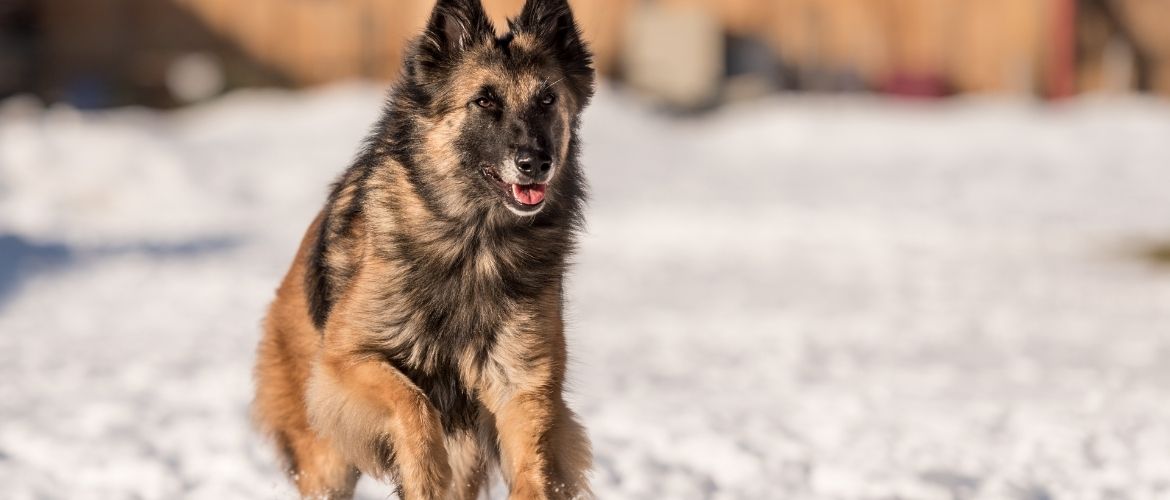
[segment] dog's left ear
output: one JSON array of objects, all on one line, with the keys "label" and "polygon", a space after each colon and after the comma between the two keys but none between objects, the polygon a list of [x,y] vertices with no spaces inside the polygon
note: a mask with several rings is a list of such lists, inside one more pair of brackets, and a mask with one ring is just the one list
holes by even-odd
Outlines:
[{"label": "dog's left ear", "polygon": [[512,22],[512,31],[531,35],[543,46],[550,50],[571,80],[583,106],[593,94],[594,73],[592,55],[574,18],[568,0],[527,0],[519,17]]}]

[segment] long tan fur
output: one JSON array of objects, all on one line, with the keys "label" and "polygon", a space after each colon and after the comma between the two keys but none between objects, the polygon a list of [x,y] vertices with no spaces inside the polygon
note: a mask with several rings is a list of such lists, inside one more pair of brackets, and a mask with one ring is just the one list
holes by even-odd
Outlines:
[{"label": "long tan fur", "polygon": [[[360,473],[393,483],[404,500],[476,499],[488,483],[488,473],[497,468],[509,487],[511,500],[589,498],[590,447],[585,431],[563,400],[567,358],[563,316],[563,277],[579,221],[585,185],[577,161],[576,123],[592,92],[592,67],[565,0],[530,0],[508,34],[498,38],[475,0],[440,0],[427,31],[416,43],[405,74],[361,155],[340,179],[320,215],[312,223],[267,315],[256,367],[255,421],[274,443],[303,498],[350,499]],[[546,186],[548,198],[534,207],[513,199],[512,182]],[[547,162],[542,173],[511,171],[533,154]]]}]

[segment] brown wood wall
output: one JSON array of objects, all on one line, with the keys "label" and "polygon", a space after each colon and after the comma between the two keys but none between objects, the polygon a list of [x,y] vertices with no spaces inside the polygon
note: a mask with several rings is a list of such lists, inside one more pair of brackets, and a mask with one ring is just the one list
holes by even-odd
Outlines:
[{"label": "brown wood wall", "polygon": [[[239,53],[235,65],[256,64],[298,86],[351,78],[393,79],[398,73],[405,44],[424,24],[434,0],[42,0],[50,65],[68,68],[89,66],[105,70],[128,65],[126,72],[144,80],[154,77],[172,53],[201,48]],[[664,5],[706,9],[734,34],[753,35],[767,41],[786,62],[797,66],[850,71],[874,87],[896,74],[926,75],[948,81],[957,91],[1031,93],[1042,87],[1053,46],[1053,6],[1065,0],[652,0]],[[1170,93],[1170,0],[1102,0],[1116,5],[1152,60],[1154,87]],[[571,0],[603,73],[617,70],[624,20],[638,0]],[[484,0],[489,13],[502,25],[505,15],[517,13],[524,0]]]},{"label": "brown wood wall", "polygon": [[[353,77],[393,78],[399,73],[402,54],[408,42],[425,24],[434,0],[247,0],[174,0],[207,21],[211,26],[239,43],[245,51],[282,69],[298,82],[312,84]],[[623,12],[634,0],[575,1],[576,14],[596,52],[600,67],[611,69],[617,47],[617,36]],[[516,15],[524,0],[485,0],[485,7],[501,27],[508,15]]]},{"label": "brown wood wall", "polygon": [[707,6],[720,17],[732,32],[762,36],[788,61],[798,65],[852,71],[874,85],[896,73],[939,76],[947,79],[961,91],[1031,91],[1047,45],[1047,7],[1053,0],[736,0],[728,2],[707,0],[660,0],[668,3]]},{"label": "brown wood wall", "polygon": [[[1044,0],[657,0],[662,4],[707,8],[731,33],[764,36],[784,58],[796,64],[855,70],[873,84],[893,71],[950,76],[962,91],[1030,91],[1038,61],[1043,54]],[[175,0],[208,21],[211,26],[239,43],[245,51],[289,73],[296,81],[310,84],[357,76],[388,78],[396,76],[406,41],[423,26],[433,0]],[[576,0],[573,6],[604,72],[615,70],[623,18],[636,0]],[[524,0],[485,0],[486,9],[501,24],[506,15],[517,13]]]}]

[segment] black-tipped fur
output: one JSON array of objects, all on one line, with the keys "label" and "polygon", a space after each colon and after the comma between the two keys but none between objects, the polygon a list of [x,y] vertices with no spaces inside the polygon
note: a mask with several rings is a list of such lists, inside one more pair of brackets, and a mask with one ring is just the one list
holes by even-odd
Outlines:
[{"label": "black-tipped fur", "polygon": [[536,38],[548,42],[554,56],[563,67],[567,76],[575,80],[572,87],[582,92],[579,96],[582,101],[587,103],[592,96],[595,76],[592,57],[574,17],[567,0],[550,0],[544,1],[527,2],[520,16],[509,23],[512,31],[532,34]]},{"label": "black-tipped fur", "polygon": [[[403,279],[412,285],[409,300],[429,335],[413,338],[407,351],[370,346],[424,389],[443,416],[445,427],[463,427],[474,421],[477,407],[469,391],[457,383],[457,352],[471,345],[480,361],[492,347],[502,312],[497,305],[504,301],[532,301],[544,288],[559,282],[580,220],[586,188],[577,164],[579,153],[576,116],[555,205],[532,219],[519,224],[495,224],[487,209],[472,211],[466,219],[445,220],[448,210],[427,178],[420,121],[444,111],[444,82],[469,48],[477,44],[510,40],[518,33],[528,34],[542,42],[541,53],[522,58],[503,50],[485,65],[535,64],[543,59],[557,63],[582,108],[593,93],[593,75],[589,54],[565,1],[531,2],[511,25],[514,31],[497,38],[486,39],[492,28],[477,1],[445,0],[439,3],[424,35],[415,41],[407,72],[390,95],[389,102],[355,162],[332,189],[306,270],[306,292],[315,327],[324,329],[334,302],[344,292],[357,267],[357,258],[347,255],[353,222],[374,204],[393,207],[395,200],[370,200],[368,184],[382,165],[391,160],[405,167],[405,176],[426,207],[440,222],[434,233],[459,247],[458,254],[438,256],[430,246],[432,235],[421,236],[405,230],[391,230],[379,244],[409,272]],[[499,276],[488,278],[478,275],[474,265],[481,252],[500,253],[499,262],[510,262]],[[422,353],[429,366],[424,367],[410,361],[410,353]],[[388,319],[386,329],[395,327],[389,323],[409,321],[409,317]],[[472,298],[479,306],[466,304]]]},{"label": "black-tipped fur", "polygon": [[[356,158],[334,185],[270,311],[258,364],[257,421],[279,440],[303,495],[352,492],[354,467],[375,477],[396,479],[404,498],[443,498],[452,476],[475,485],[483,461],[509,457],[501,467],[516,499],[576,498],[588,494],[589,444],[561,397],[567,360],[562,317],[564,275],[581,226],[586,187],[579,157],[578,131],[581,114],[593,95],[594,76],[589,53],[565,0],[529,0],[506,34],[498,36],[478,0],[439,0],[423,34],[412,43],[402,74]],[[454,436],[475,436],[463,449],[448,442]],[[462,454],[448,463],[446,453]]]},{"label": "black-tipped fur", "polygon": [[410,63],[417,84],[433,84],[438,76],[448,73],[459,61],[459,57],[466,49],[483,42],[495,38],[495,30],[478,0],[439,0],[433,12],[423,35],[416,40],[414,53]]}]

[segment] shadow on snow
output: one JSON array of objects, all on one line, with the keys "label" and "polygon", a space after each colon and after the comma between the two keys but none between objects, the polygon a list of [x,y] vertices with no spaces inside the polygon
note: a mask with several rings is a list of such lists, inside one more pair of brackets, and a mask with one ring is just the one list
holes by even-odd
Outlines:
[{"label": "shadow on snow", "polygon": [[8,234],[0,234],[0,311],[18,291],[22,283],[36,275],[57,272],[76,265],[84,258],[98,258],[132,254],[141,254],[154,257],[191,257],[230,250],[240,245],[240,240],[232,238],[215,238],[170,244],[154,243],[144,243],[91,248],[73,248],[65,244],[33,242],[19,236]]}]

